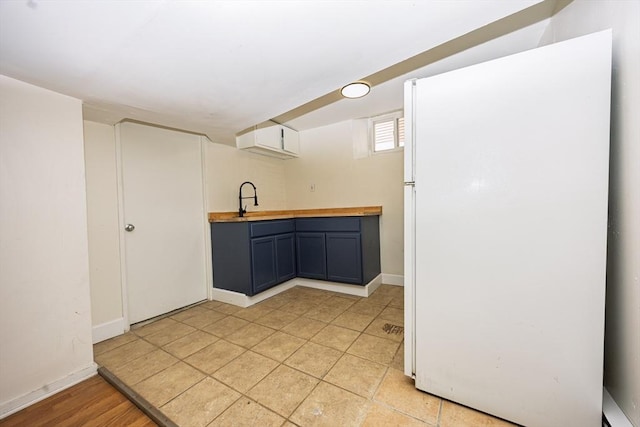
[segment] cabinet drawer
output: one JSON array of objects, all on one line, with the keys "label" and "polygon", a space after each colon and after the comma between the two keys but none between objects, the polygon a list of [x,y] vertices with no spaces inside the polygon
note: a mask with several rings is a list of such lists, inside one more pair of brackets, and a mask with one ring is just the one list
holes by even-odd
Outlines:
[{"label": "cabinet drawer", "polygon": [[250,222],[250,237],[254,238],[264,236],[279,234],[290,233],[295,231],[295,223],[293,219],[287,220],[275,220],[255,222]]},{"label": "cabinet drawer", "polygon": [[303,232],[356,232],[360,231],[360,217],[333,217],[331,218],[300,218],[296,219],[296,231]]}]

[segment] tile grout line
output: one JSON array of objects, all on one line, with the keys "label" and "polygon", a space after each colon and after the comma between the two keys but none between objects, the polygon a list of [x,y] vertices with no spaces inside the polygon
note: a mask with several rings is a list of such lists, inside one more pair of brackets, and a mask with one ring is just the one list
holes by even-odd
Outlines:
[{"label": "tile grout line", "polygon": [[[165,406],[176,399],[181,396],[189,390],[206,380],[207,378],[211,378],[212,377],[208,375],[204,375],[206,376],[191,386],[189,387],[185,390],[172,398],[168,401],[166,402],[158,408],[157,408],[164,416],[164,413],[161,408]],[[225,411],[234,404],[241,398],[242,398],[242,394],[240,394],[240,396],[231,402],[225,409]],[[214,420],[212,420],[208,422],[210,423]],[[222,411],[221,415],[224,411]],[[167,418],[169,417],[165,415]]]},{"label": "tile grout line", "polygon": [[310,392],[298,403],[289,416],[286,417],[286,421],[288,421],[296,425],[294,421],[291,420],[291,416],[293,416],[300,407],[306,400],[318,387],[322,382],[322,379],[319,379],[318,383],[314,386]]}]

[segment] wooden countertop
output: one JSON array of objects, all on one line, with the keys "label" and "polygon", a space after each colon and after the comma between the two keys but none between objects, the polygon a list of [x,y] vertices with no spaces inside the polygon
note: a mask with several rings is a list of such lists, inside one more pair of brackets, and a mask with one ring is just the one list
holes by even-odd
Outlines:
[{"label": "wooden countertop", "polygon": [[368,206],[364,207],[330,208],[318,209],[284,210],[261,211],[249,212],[245,213],[243,217],[239,217],[237,211],[229,212],[210,212],[208,215],[209,222],[241,222],[280,219],[311,217],[329,217],[352,216],[369,216],[382,214],[382,206]]}]

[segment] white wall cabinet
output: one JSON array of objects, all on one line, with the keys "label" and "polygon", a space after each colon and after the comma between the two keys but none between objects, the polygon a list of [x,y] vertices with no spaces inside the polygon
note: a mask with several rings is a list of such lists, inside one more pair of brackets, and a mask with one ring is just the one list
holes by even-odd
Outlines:
[{"label": "white wall cabinet", "polygon": [[236,138],[237,148],[265,155],[284,159],[298,157],[299,151],[299,135],[297,131],[282,125],[276,125],[257,129],[239,136]]}]

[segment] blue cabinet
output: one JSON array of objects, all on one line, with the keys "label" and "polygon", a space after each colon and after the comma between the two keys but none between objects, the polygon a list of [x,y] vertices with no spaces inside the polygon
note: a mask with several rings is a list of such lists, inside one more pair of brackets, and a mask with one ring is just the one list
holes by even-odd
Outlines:
[{"label": "blue cabinet", "polygon": [[253,294],[258,293],[269,288],[292,278],[296,277],[295,262],[295,242],[293,233],[285,234],[251,239],[251,266]]},{"label": "blue cabinet", "polygon": [[212,252],[213,280],[213,287],[241,293],[248,295],[253,295],[252,284],[251,250],[248,224],[243,222],[231,222],[227,223],[213,222],[211,226]]},{"label": "blue cabinet", "polygon": [[295,244],[294,233],[295,227],[293,219],[268,221],[233,223],[211,223],[213,274],[214,287],[242,293],[251,296],[292,278],[296,277],[295,262]]},{"label": "blue cabinet", "polygon": [[300,277],[361,285],[367,284],[380,273],[379,216],[357,217],[305,218],[248,222],[212,222],[211,227],[214,287],[242,293],[251,296],[296,277]]},{"label": "blue cabinet", "polygon": [[368,283],[380,273],[379,220],[377,216],[362,217],[302,218],[296,219],[297,253],[298,276],[308,278],[363,285]]}]

